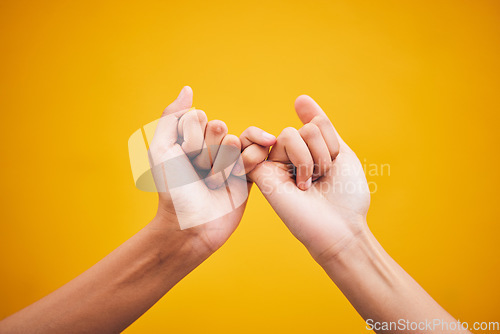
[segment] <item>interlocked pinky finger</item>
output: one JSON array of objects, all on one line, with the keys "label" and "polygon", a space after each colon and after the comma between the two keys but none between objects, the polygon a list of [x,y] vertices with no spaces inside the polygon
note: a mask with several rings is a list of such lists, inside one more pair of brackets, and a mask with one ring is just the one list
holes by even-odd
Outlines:
[{"label": "interlocked pinky finger", "polygon": [[241,176],[246,174],[252,171],[255,167],[266,159],[268,155],[269,151],[269,147],[266,147],[255,144],[251,144],[245,148],[241,154],[241,157],[233,169],[232,174],[236,176]]}]

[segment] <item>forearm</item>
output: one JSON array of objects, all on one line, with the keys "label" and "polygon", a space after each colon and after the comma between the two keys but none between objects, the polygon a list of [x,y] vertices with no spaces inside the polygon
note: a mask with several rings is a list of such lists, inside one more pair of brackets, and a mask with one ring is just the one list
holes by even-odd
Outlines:
[{"label": "forearm", "polygon": [[[401,320],[418,323],[427,321],[431,323],[437,319],[449,323],[457,321],[445,311],[429,294],[388,255],[369,230],[367,226],[350,241],[343,249],[327,259],[323,259],[321,264],[327,273],[364,319],[371,319],[375,322],[397,322]],[[441,326],[436,326],[434,331],[429,331],[429,327],[420,329],[414,332],[423,333],[446,333]],[[450,333],[463,333],[455,329],[448,332]],[[398,331],[390,330],[391,334]],[[405,334],[412,331],[404,330]],[[377,332],[384,332],[382,329]]]},{"label": "forearm", "polygon": [[0,322],[0,333],[29,333],[33,332],[48,333],[99,333],[120,332],[138,318],[179,281],[210,255],[201,247],[197,247],[195,237],[182,231],[165,229],[164,224],[156,218],[151,223],[91,268],[64,286],[33,304]]}]

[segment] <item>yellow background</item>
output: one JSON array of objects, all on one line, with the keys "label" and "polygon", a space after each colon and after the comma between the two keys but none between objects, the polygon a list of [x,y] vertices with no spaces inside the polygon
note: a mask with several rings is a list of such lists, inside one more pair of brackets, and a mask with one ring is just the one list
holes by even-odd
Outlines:
[{"label": "yellow background", "polygon": [[[343,137],[365,163],[391,164],[391,175],[368,177],[378,185],[369,214],[369,225],[386,249],[438,302],[462,321],[499,321],[500,310],[499,175],[500,3],[496,1],[261,1],[201,2],[2,1],[0,8],[1,49],[0,58],[0,118],[1,219],[0,319],[44,296],[84,271],[144,226],[155,215],[156,195],[134,189],[128,158],[127,138],[139,127],[155,119],[185,84],[194,87],[195,106],[206,111],[210,119],[223,119],[237,136],[249,125],[257,125],[276,135],[286,126],[301,126],[293,110],[294,97],[304,93],[313,96],[325,109]],[[364,333],[364,322],[305,250],[286,229],[255,187],[240,227],[224,247],[183,280],[170,293],[125,332],[132,333]]]}]

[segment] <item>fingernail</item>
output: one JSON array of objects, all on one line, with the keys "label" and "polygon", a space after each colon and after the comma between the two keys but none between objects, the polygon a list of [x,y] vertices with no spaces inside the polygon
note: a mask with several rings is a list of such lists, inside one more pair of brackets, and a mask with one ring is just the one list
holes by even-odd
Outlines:
[{"label": "fingernail", "polygon": [[310,188],[312,184],[312,177],[310,177],[306,182],[305,187],[306,185],[306,190]]},{"label": "fingernail", "polygon": [[300,184],[299,187],[300,189],[305,191],[306,190],[310,188],[312,184],[312,177],[310,177],[307,181]]},{"label": "fingernail", "polygon": [[277,140],[275,136],[264,131],[263,130],[262,135],[263,139],[267,141]]}]

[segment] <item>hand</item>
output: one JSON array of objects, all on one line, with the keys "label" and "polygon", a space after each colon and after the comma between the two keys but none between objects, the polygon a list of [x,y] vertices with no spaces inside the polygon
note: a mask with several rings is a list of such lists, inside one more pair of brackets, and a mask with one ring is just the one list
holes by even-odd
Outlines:
[{"label": "hand", "polygon": [[[237,136],[228,134],[227,126],[221,121],[208,121],[204,111],[191,109],[193,96],[191,87],[184,87],[176,100],[166,108],[157,126],[149,151],[152,170],[159,196],[159,201],[157,217],[161,217],[161,227],[179,231],[180,224],[181,233],[194,235],[202,248],[211,253],[219,248],[235,230],[241,219],[252,183],[247,180],[241,172],[239,177],[231,173],[235,164],[243,167],[249,159],[266,159],[269,148],[276,140],[273,136],[253,138],[257,132],[264,132],[256,128],[244,132],[242,138],[251,137],[256,144],[251,144],[249,139],[242,144]],[[260,151],[254,145],[259,146],[266,154],[253,154]]]},{"label": "hand", "polygon": [[307,96],[299,96],[295,103],[296,113],[304,124],[301,129],[285,128],[278,137],[277,142],[270,152],[268,160],[258,165],[249,175],[255,182],[271,205],[292,233],[302,242],[317,261],[321,262],[335,255],[353,239],[364,228],[370,200],[368,185],[361,165],[355,154],[340,137],[326,115],[315,101]]}]

